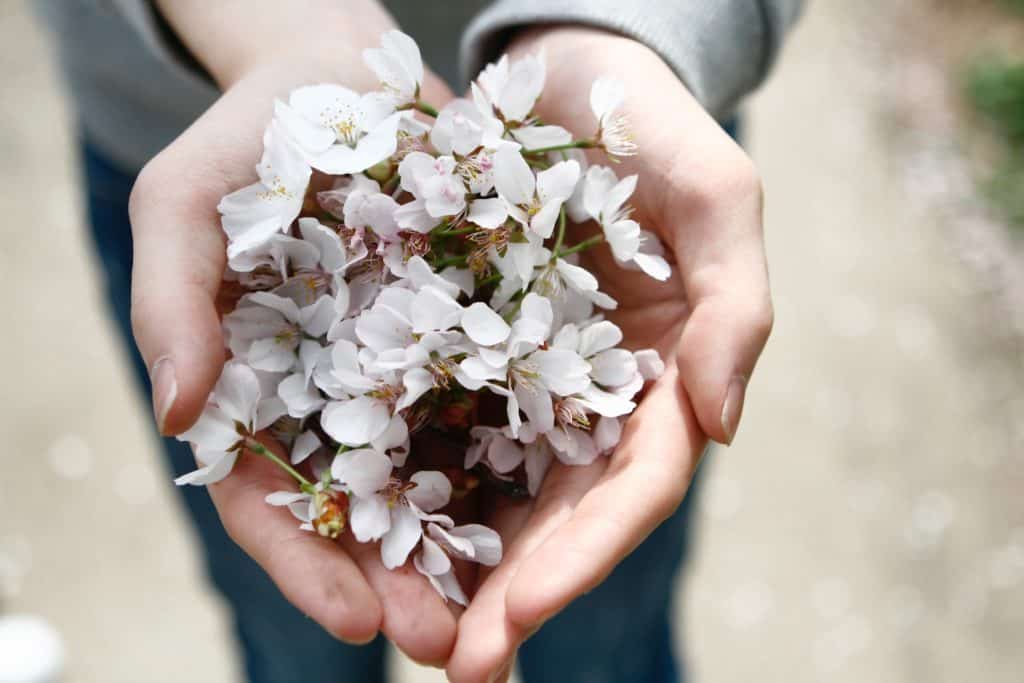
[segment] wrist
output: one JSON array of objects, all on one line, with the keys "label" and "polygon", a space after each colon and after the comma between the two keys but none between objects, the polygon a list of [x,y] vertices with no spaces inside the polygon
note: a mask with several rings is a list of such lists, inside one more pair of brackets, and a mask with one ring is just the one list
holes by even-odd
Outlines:
[{"label": "wrist", "polygon": [[182,42],[224,90],[253,72],[267,69],[278,63],[310,69],[309,76],[346,81],[356,75],[350,65],[361,64],[361,53],[364,48],[374,46],[383,32],[397,26],[391,16],[374,0],[356,0],[340,3],[335,0],[314,0],[304,3],[301,10],[292,4],[260,0],[210,3],[203,0],[155,0],[155,5]]}]

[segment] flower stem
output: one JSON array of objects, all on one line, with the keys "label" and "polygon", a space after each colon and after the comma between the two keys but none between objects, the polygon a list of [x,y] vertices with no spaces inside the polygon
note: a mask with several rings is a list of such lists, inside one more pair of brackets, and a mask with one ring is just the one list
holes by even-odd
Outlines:
[{"label": "flower stem", "polygon": [[466,227],[455,229],[447,229],[434,233],[438,236],[446,237],[451,236],[457,236],[470,234],[479,230],[478,226],[472,225]]},{"label": "flower stem", "polygon": [[275,464],[294,478],[300,485],[303,491],[313,488],[313,485],[301,474],[290,465],[268,449],[261,443],[253,437],[247,437],[245,440],[245,447],[249,450],[266,458]]},{"label": "flower stem", "polygon": [[429,116],[436,119],[439,113],[437,109],[431,105],[421,100],[416,100],[413,106],[416,110]]},{"label": "flower stem", "polygon": [[597,145],[596,141],[592,139],[586,139],[582,140],[576,140],[565,144],[527,150],[522,151],[522,155],[536,155],[551,152],[572,149],[586,149],[596,147]]},{"label": "flower stem", "polygon": [[566,210],[564,204],[560,208],[558,231],[556,241],[553,249],[553,253],[558,254],[561,250],[564,241],[566,228]]},{"label": "flower stem", "polygon": [[448,266],[467,266],[467,258],[463,255],[459,255],[457,256],[450,256],[439,260],[434,263],[434,268],[438,270],[442,269]]},{"label": "flower stem", "polygon": [[605,239],[603,233],[599,233],[579,243],[565,249],[557,250],[554,258],[559,258],[588,249],[602,243]]}]

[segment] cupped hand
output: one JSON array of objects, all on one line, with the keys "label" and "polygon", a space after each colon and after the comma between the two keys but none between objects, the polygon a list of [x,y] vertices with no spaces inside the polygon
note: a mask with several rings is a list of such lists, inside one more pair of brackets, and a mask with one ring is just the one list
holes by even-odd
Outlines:
[{"label": "cupped hand", "polygon": [[[616,452],[585,467],[552,466],[535,501],[492,500],[490,525],[500,531],[507,546],[501,564],[481,576],[474,597],[459,622],[458,639],[446,672],[455,683],[500,680],[509,674],[517,647],[547,620],[580,595],[594,588],[681,503],[708,438],[727,444],[733,441],[742,411],[745,388],[770,331],[773,317],[763,243],[761,185],[752,163],[654,52],[630,39],[588,28],[552,27],[524,33],[513,43],[512,54],[544,50],[548,70],[545,93],[536,110],[545,123],[559,124],[582,136],[597,128],[587,99],[593,79],[610,75],[626,85],[625,107],[639,153],[617,165],[608,163],[600,152],[590,152],[590,163],[610,164],[619,176],[639,174],[633,218],[663,241],[675,272],[665,284],[617,265],[604,245],[585,253],[586,263],[620,307],[608,316],[623,329],[627,348],[657,347],[668,368],[649,389],[626,425]],[[592,224],[578,228],[577,241],[597,230]]]},{"label": "cupped hand", "polygon": [[[130,211],[134,243],[132,318],[137,344],[153,376],[154,410],[163,435],[181,434],[196,421],[221,371],[226,356],[216,302],[225,266],[225,243],[216,207],[221,197],[253,182],[265,126],[271,118],[274,98],[284,98],[293,87],[320,82],[342,83],[359,92],[378,87],[372,73],[363,65],[358,47],[339,45],[316,60],[285,55],[223,79],[225,92],[210,109],[142,170],[131,196]],[[427,582],[410,566],[391,572],[384,568],[377,545],[333,542],[301,530],[290,514],[263,502],[267,493],[295,489],[295,483],[271,463],[247,452],[241,457],[230,477],[208,488],[228,534],[271,576],[285,597],[340,640],[366,643],[380,630],[414,660],[441,665],[452,650],[456,629],[455,616]],[[423,87],[424,97],[441,104],[451,98],[448,89],[433,75],[428,75]]]}]

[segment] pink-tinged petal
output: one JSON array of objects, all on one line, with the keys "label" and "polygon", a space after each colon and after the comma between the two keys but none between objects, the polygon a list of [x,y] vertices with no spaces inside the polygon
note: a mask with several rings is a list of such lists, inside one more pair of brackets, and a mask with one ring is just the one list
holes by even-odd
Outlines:
[{"label": "pink-tinged petal", "polygon": [[470,207],[467,217],[467,221],[488,229],[495,229],[504,223],[508,217],[508,213],[505,202],[499,198],[487,198],[485,199],[476,199],[470,203]]},{"label": "pink-tinged petal", "polygon": [[597,353],[614,347],[622,341],[623,336],[620,328],[613,323],[605,320],[588,326],[580,331],[578,351],[582,357],[587,358]]},{"label": "pink-tinged petal", "polygon": [[381,545],[381,556],[384,566],[388,569],[394,569],[404,564],[412,550],[420,540],[422,533],[421,521],[414,511],[407,506],[399,504],[391,507],[391,527],[383,539]]},{"label": "pink-tinged petal", "polygon": [[440,588],[442,595],[463,606],[468,606],[468,599],[458,582],[457,578],[454,571],[450,571],[437,577],[433,577]]},{"label": "pink-tinged petal", "polygon": [[624,88],[622,83],[614,79],[602,77],[595,80],[591,88],[589,102],[596,119],[601,122],[621,105],[624,99]]},{"label": "pink-tinged petal", "polygon": [[328,403],[321,415],[321,425],[328,435],[340,443],[349,446],[360,446],[369,443],[380,436],[388,426],[391,418],[391,413],[385,404],[368,396],[361,396],[350,400]]},{"label": "pink-tinged petal", "polygon": [[419,557],[421,566],[425,572],[432,576],[440,575],[450,571],[452,567],[451,560],[439,544],[427,536],[422,538],[422,550]]},{"label": "pink-tinged petal", "polygon": [[334,479],[348,486],[357,497],[364,498],[369,498],[382,489],[388,484],[392,470],[391,460],[384,454],[368,448],[364,448],[341,453],[336,456],[331,466],[331,473]]},{"label": "pink-tinged petal", "polygon": [[[217,483],[229,475],[238,455],[236,451],[222,452],[216,454],[206,453],[208,465],[174,479],[175,485],[194,485],[199,486]],[[203,452],[199,450],[197,457]]]},{"label": "pink-tinged petal", "polygon": [[536,497],[539,491],[553,458],[553,454],[545,441],[539,440],[527,446],[525,456],[525,467],[530,495]]},{"label": "pink-tinged petal", "polygon": [[657,379],[665,372],[665,364],[656,350],[652,349],[644,349],[635,352],[634,357],[636,361],[638,370],[643,378],[648,381]]},{"label": "pink-tinged petal", "polygon": [[241,438],[235,428],[235,419],[215,405],[207,404],[196,423],[188,430],[177,437],[177,440],[193,444],[200,448],[225,451],[233,447]]},{"label": "pink-tinged petal", "polygon": [[301,433],[296,439],[292,447],[291,454],[291,460],[292,464],[300,464],[321,447],[321,443],[319,438],[313,430],[308,430]]},{"label": "pink-tinged petal", "polygon": [[558,163],[546,170],[540,172],[536,179],[536,192],[542,203],[546,204],[551,201],[557,200],[559,203],[569,198],[573,193],[580,176],[580,165],[574,160],[566,160]]},{"label": "pink-tinged petal", "polygon": [[382,496],[374,495],[367,498],[353,497],[349,517],[349,524],[356,539],[363,543],[378,540],[388,533],[391,527],[391,518],[390,509],[387,502]]},{"label": "pink-tinged petal", "polygon": [[487,452],[488,461],[496,472],[504,474],[513,471],[522,463],[524,455],[521,447],[515,442],[503,436],[497,436],[492,440]]},{"label": "pink-tinged petal", "polygon": [[503,318],[486,304],[481,302],[476,302],[464,310],[462,314],[461,326],[469,338],[479,345],[491,346],[502,342],[508,338],[511,328]]},{"label": "pink-tinged petal", "polygon": [[591,366],[591,378],[596,382],[606,387],[617,387],[628,383],[638,373],[637,364],[632,353],[624,349],[612,348],[601,352],[589,359]]},{"label": "pink-tinged petal", "polygon": [[256,416],[256,408],[261,396],[259,381],[253,369],[240,362],[227,362],[213,391],[214,401],[228,417],[249,427],[254,423]]},{"label": "pink-tinged petal", "polygon": [[444,331],[456,326],[463,314],[463,309],[461,305],[444,291],[432,286],[426,286],[418,292],[413,300],[411,313],[412,321],[412,332],[421,334],[432,331]]},{"label": "pink-tinged petal", "polygon": [[602,416],[598,420],[593,432],[593,436],[594,442],[600,453],[607,453],[612,451],[618,444],[621,438],[622,428],[621,421],[617,418],[606,417]]},{"label": "pink-tinged petal", "polygon": [[452,485],[446,476],[438,471],[421,471],[414,473],[409,480],[417,485],[406,493],[406,498],[420,509],[429,513],[446,506],[450,500],[452,489]]},{"label": "pink-tinged petal", "polygon": [[598,456],[598,451],[589,433],[573,428],[555,429],[547,433],[547,438],[553,449],[557,458],[566,465],[583,466],[591,464]]},{"label": "pink-tinged petal", "polygon": [[505,201],[513,205],[527,205],[533,200],[535,185],[535,178],[532,171],[517,149],[507,146],[499,149],[494,156],[494,181],[497,192]]},{"label": "pink-tinged petal", "polygon": [[398,226],[403,229],[421,233],[427,233],[438,224],[438,220],[430,215],[426,209],[426,202],[420,198],[401,205],[395,210],[394,215],[395,220]]},{"label": "pink-tinged petal", "polygon": [[411,151],[403,158],[398,167],[401,188],[417,197],[421,196],[421,183],[435,173],[434,165],[435,157],[420,151]]},{"label": "pink-tinged petal", "polygon": [[503,550],[502,539],[496,531],[480,524],[466,524],[454,528],[447,532],[448,536],[454,539],[465,539],[471,543],[474,550],[473,560],[485,566],[495,566],[501,561]]}]

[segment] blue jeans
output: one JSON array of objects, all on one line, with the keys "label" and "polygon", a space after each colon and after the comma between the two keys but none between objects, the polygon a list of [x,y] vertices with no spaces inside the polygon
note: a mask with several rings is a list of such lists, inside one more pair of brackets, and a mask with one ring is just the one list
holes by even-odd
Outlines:
[{"label": "blue jeans", "polygon": [[[681,680],[680,668],[674,655],[672,625],[674,579],[685,555],[691,494],[675,514],[654,531],[599,587],[578,599],[530,638],[520,649],[519,668],[525,683],[672,683]],[[177,489],[203,547],[206,573],[230,607],[248,678],[253,683],[382,683],[385,679],[385,641],[381,636],[366,646],[352,646],[338,642],[288,603],[259,566],[228,538],[204,487],[182,487]],[[139,390],[149,397],[148,371],[134,344],[130,324],[131,234],[127,209],[134,173],[117,168],[87,143],[81,150],[91,231],[116,327],[134,368]],[[161,441],[169,478],[195,469],[189,446],[169,438]]]}]

